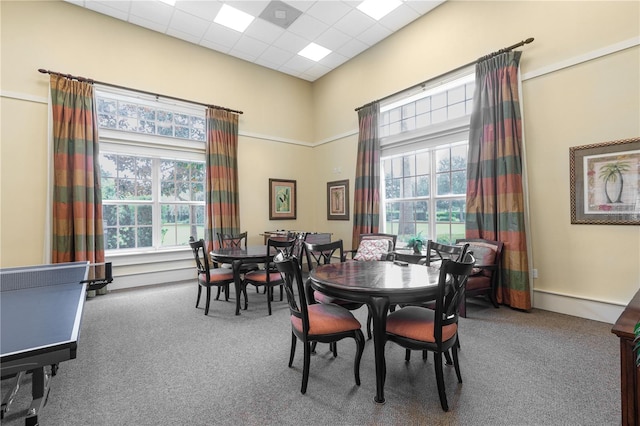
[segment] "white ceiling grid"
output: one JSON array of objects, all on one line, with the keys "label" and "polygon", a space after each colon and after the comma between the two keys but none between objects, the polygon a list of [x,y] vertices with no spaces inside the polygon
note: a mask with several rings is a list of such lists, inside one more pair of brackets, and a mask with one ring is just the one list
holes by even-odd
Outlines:
[{"label": "white ceiling grid", "polygon": [[[287,0],[283,2],[303,13],[285,29],[260,17],[271,1],[265,0],[176,0],[175,7],[158,0],[64,0],[70,3],[155,31],[309,81],[314,81],[433,9],[446,0],[406,0],[398,7],[378,21],[361,12],[357,7],[362,1],[334,0]],[[224,3],[256,17],[243,34],[213,22]],[[329,49],[331,53],[318,62],[299,56],[298,52],[312,42]]]}]

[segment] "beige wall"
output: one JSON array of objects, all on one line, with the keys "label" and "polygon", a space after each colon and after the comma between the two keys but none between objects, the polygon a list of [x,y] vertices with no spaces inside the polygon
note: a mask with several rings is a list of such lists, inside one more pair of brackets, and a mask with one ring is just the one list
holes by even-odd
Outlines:
[{"label": "beige wall", "polygon": [[[530,198],[532,261],[540,276],[533,284],[537,294],[557,295],[560,302],[593,301],[617,305],[625,304],[640,287],[640,226],[570,225],[568,147],[640,136],[640,50],[637,46],[538,76],[533,73],[640,36],[640,2],[464,2],[450,1],[312,84],[61,2],[0,2],[1,21],[1,56],[0,266],[41,263],[44,237],[46,191],[47,77],[35,71],[46,68],[145,90],[243,110],[240,123],[240,159],[241,221],[256,243],[262,230],[289,228],[331,232],[351,246],[351,221],[326,221],[326,181],[350,179],[352,199],[355,170],[357,115],[354,108],[453,69],[483,55],[531,36],[535,42],[522,48],[523,102]],[[298,180],[298,221],[268,221],[268,181],[270,177]]]},{"label": "beige wall", "polygon": [[[609,302],[614,305],[627,303],[640,286],[640,226],[622,226],[571,225],[569,197],[569,147],[640,136],[640,12],[640,2],[448,2],[313,84],[313,97],[316,122],[316,140],[325,140],[358,128],[355,108],[438,75],[474,60],[478,57],[533,36],[534,42],[522,48],[523,103],[530,204],[532,261],[539,274],[533,284],[537,296],[558,296],[554,303],[587,303],[576,310],[602,309],[600,305],[588,305],[589,301]],[[535,77],[534,73],[634,38],[636,45],[628,49]],[[327,153],[339,151],[354,154],[358,136],[353,135],[322,146],[325,161],[337,161]],[[320,179],[331,179],[329,173],[319,173]],[[354,166],[343,175],[355,176]]]}]

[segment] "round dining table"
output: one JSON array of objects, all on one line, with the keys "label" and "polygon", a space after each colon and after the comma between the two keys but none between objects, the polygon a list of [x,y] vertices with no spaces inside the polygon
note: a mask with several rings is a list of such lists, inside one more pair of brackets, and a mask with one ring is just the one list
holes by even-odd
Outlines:
[{"label": "round dining table", "polygon": [[242,281],[240,268],[243,263],[267,263],[271,261],[272,255],[267,255],[267,245],[253,245],[245,247],[232,247],[216,248],[210,252],[210,257],[213,263],[227,263],[232,265],[234,278],[234,283],[236,295],[236,315],[240,315],[240,297],[242,290]]},{"label": "round dining table", "polygon": [[385,350],[386,338],[386,317],[390,305],[426,302],[436,298],[440,269],[415,264],[397,263],[386,261],[348,261],[318,266],[310,272],[307,286],[308,300],[312,300],[313,289],[333,297],[366,304],[372,316],[375,357],[376,383],[376,394],[374,401],[381,404],[385,402],[384,387],[386,372]]}]

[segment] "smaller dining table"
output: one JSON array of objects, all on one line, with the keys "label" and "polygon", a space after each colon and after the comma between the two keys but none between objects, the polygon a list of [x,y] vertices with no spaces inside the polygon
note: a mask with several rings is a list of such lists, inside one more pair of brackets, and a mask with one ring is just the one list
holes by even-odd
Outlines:
[{"label": "smaller dining table", "polygon": [[349,261],[318,266],[310,272],[306,292],[311,298],[314,290],[318,290],[332,297],[367,304],[372,316],[376,378],[376,394],[374,401],[381,404],[385,402],[384,387],[386,372],[385,350],[386,338],[386,317],[390,305],[424,302],[436,299],[440,269],[414,264],[398,264],[387,261]]},{"label": "smaller dining table", "polygon": [[232,247],[216,248],[210,252],[210,257],[213,263],[227,263],[232,265],[234,278],[234,283],[236,295],[236,311],[235,315],[240,315],[240,298],[242,290],[242,280],[240,270],[242,263],[267,263],[271,261],[273,255],[267,255],[267,245],[253,245],[245,247]]}]

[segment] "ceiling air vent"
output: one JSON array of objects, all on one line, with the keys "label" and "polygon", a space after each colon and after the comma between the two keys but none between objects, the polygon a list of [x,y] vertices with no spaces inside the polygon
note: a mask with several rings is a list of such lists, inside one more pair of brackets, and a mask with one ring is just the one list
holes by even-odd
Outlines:
[{"label": "ceiling air vent", "polygon": [[260,18],[276,25],[282,28],[287,29],[302,13],[301,11],[281,1],[273,0],[267,6],[259,16]]}]

